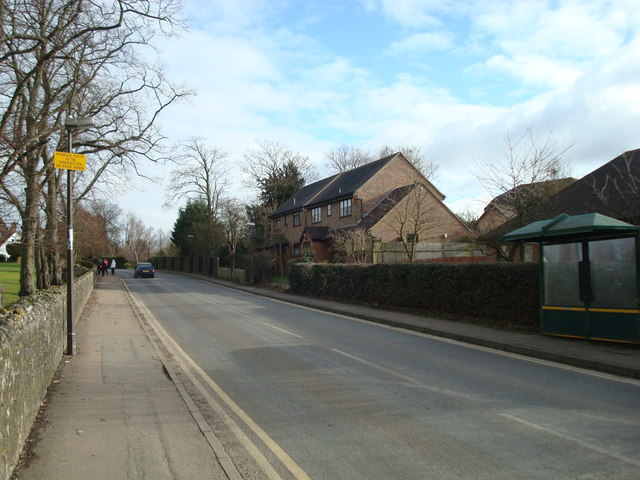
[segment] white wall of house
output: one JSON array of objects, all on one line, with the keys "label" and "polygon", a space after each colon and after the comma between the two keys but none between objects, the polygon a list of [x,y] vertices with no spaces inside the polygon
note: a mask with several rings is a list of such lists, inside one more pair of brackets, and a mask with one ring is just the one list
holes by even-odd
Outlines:
[{"label": "white wall of house", "polygon": [[7,252],[7,247],[8,245],[19,241],[20,237],[18,233],[14,233],[1,245],[0,246],[0,256],[3,255],[8,259],[10,256]]}]

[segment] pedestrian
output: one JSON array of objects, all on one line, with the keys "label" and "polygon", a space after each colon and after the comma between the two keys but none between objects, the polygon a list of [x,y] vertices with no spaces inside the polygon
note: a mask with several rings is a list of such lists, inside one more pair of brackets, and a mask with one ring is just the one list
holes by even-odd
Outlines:
[{"label": "pedestrian", "polygon": [[116,263],[115,257],[111,262],[111,269],[112,275],[115,275]]},{"label": "pedestrian", "polygon": [[98,265],[98,273],[100,276],[104,276],[104,263],[102,259],[100,259]]},{"label": "pedestrian", "polygon": [[109,264],[109,262],[107,258],[106,257],[103,261],[103,276],[106,274],[108,274]]}]

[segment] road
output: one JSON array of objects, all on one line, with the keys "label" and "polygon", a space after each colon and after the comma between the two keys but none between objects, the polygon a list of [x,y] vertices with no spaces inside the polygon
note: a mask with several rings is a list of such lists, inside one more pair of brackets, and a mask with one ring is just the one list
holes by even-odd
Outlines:
[{"label": "road", "polygon": [[161,272],[156,279],[125,279],[130,290],[183,369],[205,417],[244,478],[381,479],[638,479],[640,466],[640,382],[595,373],[457,343],[267,299],[187,277]]}]

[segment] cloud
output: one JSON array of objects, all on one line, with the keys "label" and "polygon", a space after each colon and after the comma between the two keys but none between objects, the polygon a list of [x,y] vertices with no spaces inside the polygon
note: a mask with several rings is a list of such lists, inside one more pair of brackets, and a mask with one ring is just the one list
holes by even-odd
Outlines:
[{"label": "cloud", "polygon": [[[508,131],[515,136],[532,126],[542,135],[552,131],[562,145],[573,145],[565,157],[580,177],[625,150],[640,147],[636,131],[640,120],[640,62],[639,15],[633,1],[557,2],[553,4],[535,1],[431,1],[369,0],[362,3],[367,15],[381,15],[400,26],[387,32],[391,40],[365,60],[339,52],[305,27],[283,15],[287,4],[278,1],[270,11],[259,1],[226,1],[188,3],[203,14],[189,33],[161,46],[169,76],[197,88],[198,96],[162,116],[165,132],[178,139],[201,134],[213,144],[231,151],[235,169],[242,161],[242,153],[258,139],[281,140],[322,166],[326,151],[343,142],[372,150],[381,145],[420,145],[424,153],[442,166],[437,184],[458,212],[471,203],[477,208],[485,196],[474,176],[476,161],[501,157],[504,148],[503,137]],[[437,51],[439,77],[424,78],[419,53]],[[461,91],[483,91],[481,104]]]},{"label": "cloud", "polygon": [[362,0],[364,7],[371,11],[376,10],[380,10],[384,15],[402,26],[414,28],[441,26],[442,22],[440,15],[459,11],[460,5],[466,2],[457,0]]},{"label": "cloud", "polygon": [[392,43],[384,53],[391,56],[411,54],[420,54],[429,51],[442,51],[451,49],[454,45],[452,35],[446,32],[426,32],[411,35],[400,40]]},{"label": "cloud", "polygon": [[503,55],[497,55],[490,58],[483,65],[488,69],[506,73],[519,81],[521,86],[530,86],[548,88],[564,88],[570,86],[581,76],[582,72],[579,68],[554,59],[535,55],[522,55],[518,54],[510,57]]}]

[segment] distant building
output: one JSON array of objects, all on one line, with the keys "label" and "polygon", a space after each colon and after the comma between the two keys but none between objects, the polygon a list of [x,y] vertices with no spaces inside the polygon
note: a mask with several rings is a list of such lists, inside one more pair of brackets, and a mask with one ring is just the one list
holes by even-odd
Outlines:
[{"label": "distant building", "polygon": [[428,180],[399,152],[360,167],[325,178],[302,188],[269,216],[271,223],[271,236],[267,248],[284,259],[296,259],[308,248],[315,252],[317,261],[333,261],[334,255],[331,239],[332,233],[357,229],[365,231],[372,241],[389,242],[399,241],[401,214],[405,212],[415,213],[417,206],[415,193],[419,191],[429,210],[429,225],[416,240],[421,242],[438,241],[454,241],[470,234],[464,223],[444,205],[444,195]]},{"label": "distant building", "polygon": [[523,221],[513,218],[501,224],[481,237],[484,242],[497,247],[500,243],[500,237],[524,225],[535,221],[553,218],[563,213],[570,215],[578,215],[586,213],[598,213],[635,225],[640,225],[640,149],[626,152],[536,204]]},{"label": "distant building", "polygon": [[21,237],[17,230],[17,223],[12,223],[11,227],[7,229],[3,224],[0,224],[0,259],[9,259],[10,257],[7,251],[7,246],[13,243],[19,242]]},{"label": "distant building", "polygon": [[510,220],[516,217],[529,207],[533,207],[545,199],[551,196],[575,182],[576,178],[563,178],[553,180],[520,185],[494,198],[485,208],[483,213],[476,222],[475,229],[480,235],[491,231]]}]

